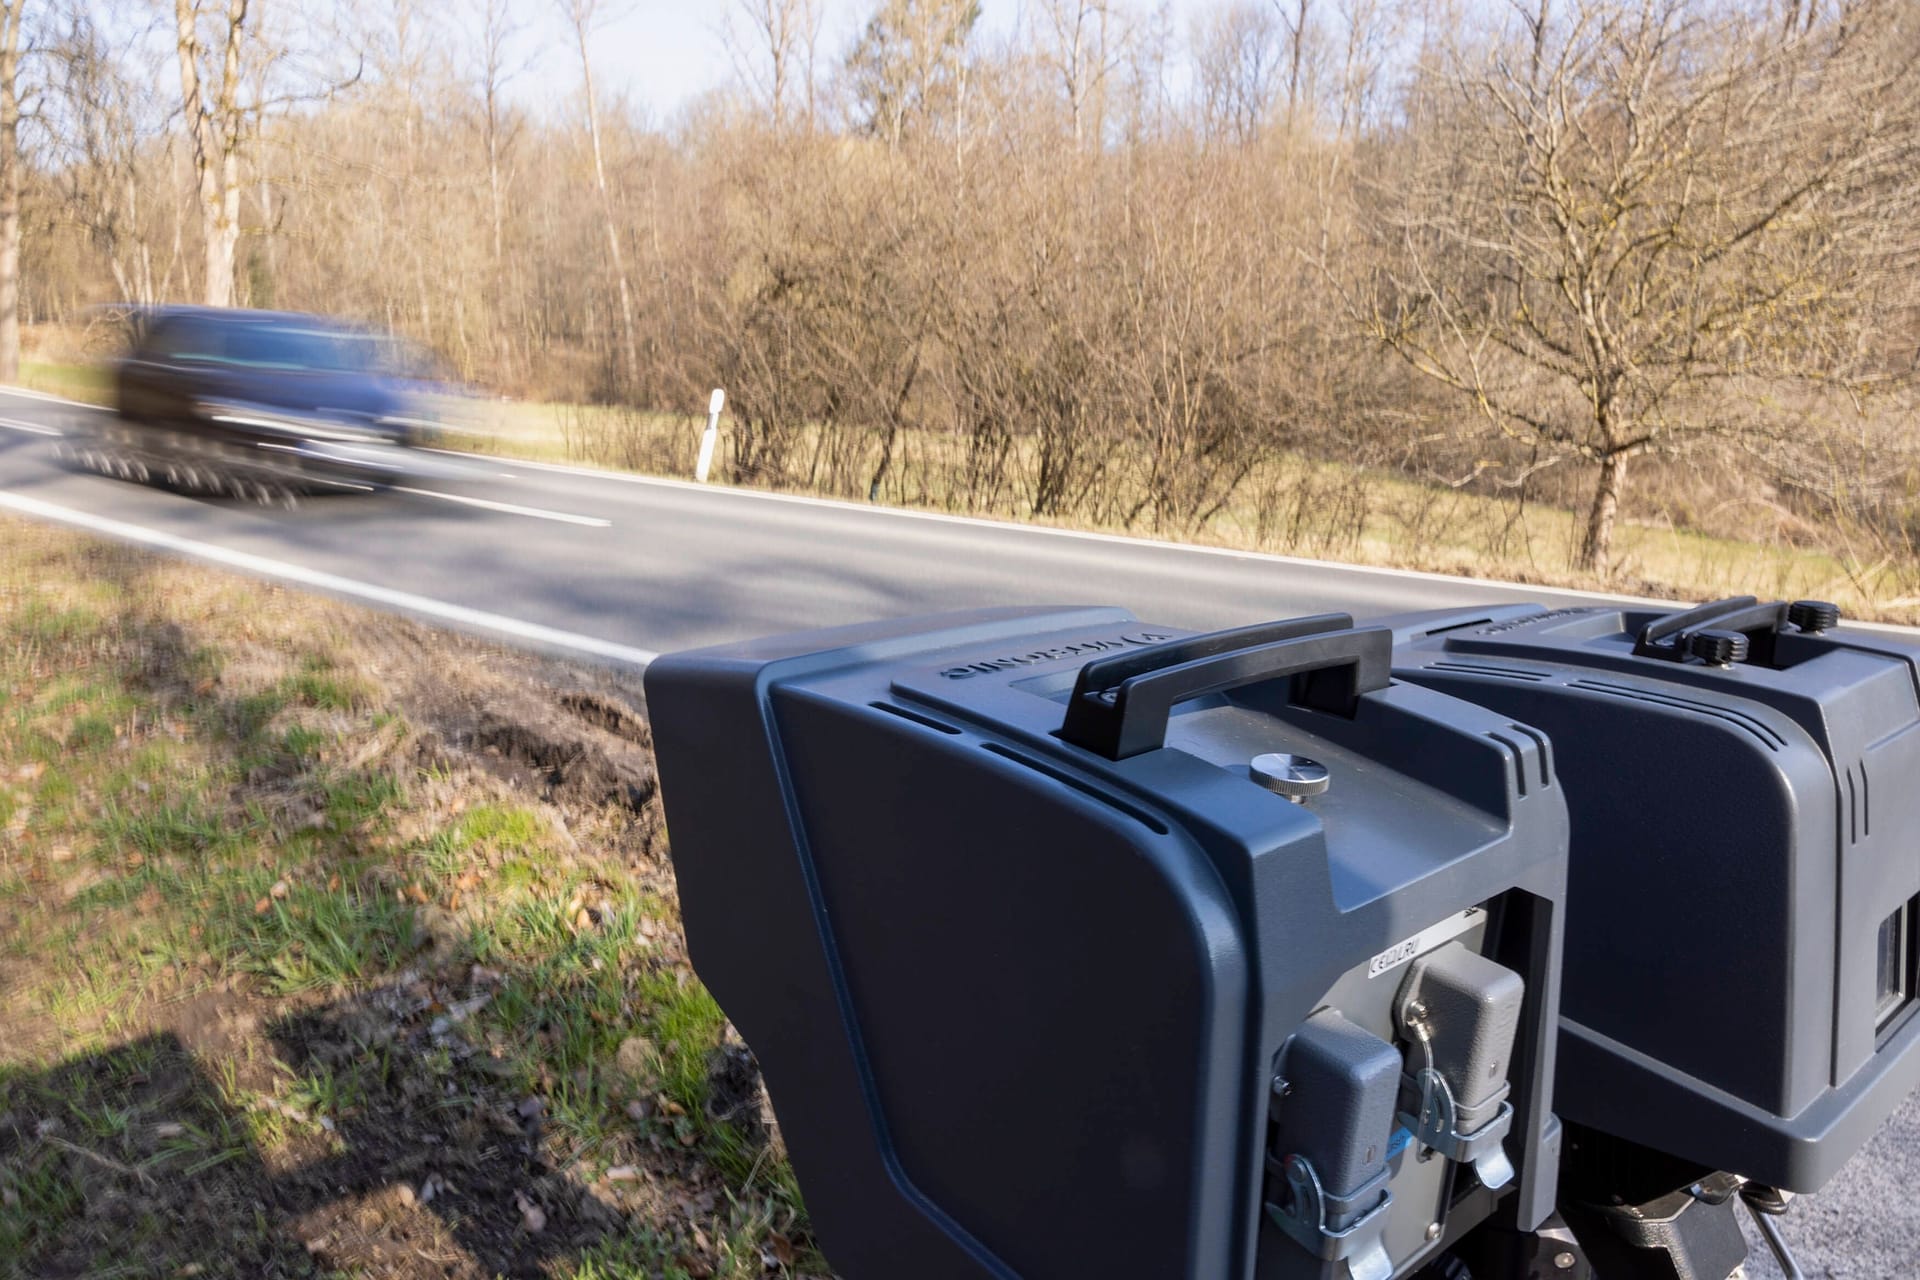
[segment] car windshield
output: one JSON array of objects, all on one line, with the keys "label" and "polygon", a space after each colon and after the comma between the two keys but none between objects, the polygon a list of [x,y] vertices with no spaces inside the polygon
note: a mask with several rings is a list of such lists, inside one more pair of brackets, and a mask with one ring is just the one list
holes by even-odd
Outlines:
[{"label": "car windshield", "polygon": [[390,343],[378,335],[349,329],[281,322],[249,322],[205,326],[202,339],[180,352],[180,358],[247,368],[327,372],[381,373],[387,371]]}]

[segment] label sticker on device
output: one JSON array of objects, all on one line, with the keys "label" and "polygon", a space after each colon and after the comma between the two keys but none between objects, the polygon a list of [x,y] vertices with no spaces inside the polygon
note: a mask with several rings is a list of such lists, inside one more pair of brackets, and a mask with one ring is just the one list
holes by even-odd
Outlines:
[{"label": "label sticker on device", "polygon": [[1419,953],[1421,940],[1418,936],[1407,940],[1373,957],[1369,965],[1368,974],[1369,978],[1375,977],[1411,960]]},{"label": "label sticker on device", "polygon": [[1464,932],[1473,924],[1478,912],[1477,907],[1458,914],[1374,956],[1368,965],[1368,978],[1375,978],[1408,962],[1424,952]]}]

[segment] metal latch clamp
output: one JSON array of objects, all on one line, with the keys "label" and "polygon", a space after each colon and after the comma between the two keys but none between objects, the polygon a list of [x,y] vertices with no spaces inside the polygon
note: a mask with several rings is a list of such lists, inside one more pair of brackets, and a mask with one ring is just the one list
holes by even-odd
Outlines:
[{"label": "metal latch clamp", "polygon": [[1458,1128],[1458,1108],[1448,1083],[1436,1069],[1429,1067],[1420,1069],[1415,1081],[1419,1094],[1419,1114],[1400,1113],[1400,1122],[1413,1132],[1416,1142],[1452,1161],[1472,1166],[1484,1187],[1495,1191],[1511,1181],[1515,1172],[1502,1144],[1513,1123],[1513,1107],[1503,1100],[1496,1115],[1471,1133],[1461,1133]]},{"label": "metal latch clamp", "polygon": [[[1310,1161],[1296,1154],[1287,1156],[1274,1170],[1282,1176],[1291,1194],[1288,1205],[1266,1204],[1271,1221],[1315,1257],[1331,1262],[1344,1262],[1350,1280],[1390,1280],[1394,1267],[1383,1240],[1392,1196],[1387,1187],[1389,1170],[1384,1169],[1349,1196],[1330,1202]],[[1329,1213],[1343,1213],[1347,1207],[1365,1201],[1377,1193],[1378,1200],[1341,1229],[1329,1227]],[[1269,1159],[1270,1169],[1277,1163]]]}]

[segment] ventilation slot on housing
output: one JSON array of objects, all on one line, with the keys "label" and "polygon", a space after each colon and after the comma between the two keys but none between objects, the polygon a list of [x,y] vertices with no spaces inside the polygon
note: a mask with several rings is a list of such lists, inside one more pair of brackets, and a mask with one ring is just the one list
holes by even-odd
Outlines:
[{"label": "ventilation slot on housing", "polygon": [[1427,669],[1463,674],[1483,676],[1527,682],[1543,682],[1548,678],[1546,674],[1490,664],[1464,662],[1456,660],[1444,660],[1431,663]]},{"label": "ventilation slot on housing", "polygon": [[930,716],[890,703],[875,701],[868,704],[875,709],[897,717],[949,735],[960,735],[962,731],[956,727],[945,723]]},{"label": "ventilation slot on housing", "polygon": [[1541,785],[1544,790],[1553,785],[1554,775],[1551,754],[1551,744],[1549,739],[1543,732],[1518,723],[1510,723],[1509,728],[1516,733],[1521,735],[1534,742],[1538,749]]},{"label": "ventilation slot on housing", "polygon": [[1856,844],[1870,835],[1870,793],[1865,762],[1861,761],[1858,765],[1848,767],[1845,772],[1848,834],[1850,844]]},{"label": "ventilation slot on housing", "polygon": [[[1528,764],[1529,753],[1522,742],[1531,741],[1538,745],[1539,737],[1510,724],[1511,737],[1508,733],[1489,731],[1485,736],[1498,744],[1510,754],[1514,762],[1517,791],[1523,798],[1529,793],[1530,783]],[[1545,776],[1546,762],[1544,755],[1539,753],[1542,775],[1540,779],[1540,790],[1549,785]]]}]

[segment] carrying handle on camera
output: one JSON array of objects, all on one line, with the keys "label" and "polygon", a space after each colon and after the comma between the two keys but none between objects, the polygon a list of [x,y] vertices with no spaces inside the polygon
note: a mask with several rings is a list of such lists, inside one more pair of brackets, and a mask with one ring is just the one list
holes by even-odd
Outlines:
[{"label": "carrying handle on camera", "polygon": [[1703,655],[1698,650],[1711,649],[1715,642],[1710,638],[1697,645],[1693,637],[1715,633],[1733,642],[1738,661],[1750,655],[1739,639],[1744,636],[1752,640],[1751,658],[1770,664],[1774,638],[1790,627],[1802,634],[1818,635],[1832,629],[1840,621],[1840,610],[1829,602],[1813,600],[1761,603],[1753,596],[1735,596],[1657,619],[1643,627],[1636,641],[1634,655],[1681,661]]},{"label": "carrying handle on camera", "polygon": [[1079,673],[1060,735],[1062,739],[1118,761],[1163,746],[1172,707],[1180,702],[1249,685],[1320,670],[1348,669],[1349,679],[1331,689],[1330,706],[1315,698],[1313,705],[1350,714],[1359,696],[1390,684],[1392,633],[1387,627],[1352,628],[1348,615],[1328,614],[1195,637],[1090,662]]}]

